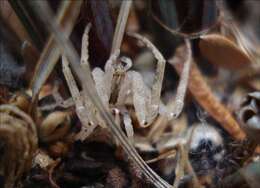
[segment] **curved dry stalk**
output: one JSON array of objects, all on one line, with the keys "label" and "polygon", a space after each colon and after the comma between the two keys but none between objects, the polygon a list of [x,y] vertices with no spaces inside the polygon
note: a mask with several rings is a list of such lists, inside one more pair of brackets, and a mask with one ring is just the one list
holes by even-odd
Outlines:
[{"label": "curved dry stalk", "polygon": [[185,170],[186,170],[188,174],[192,176],[192,182],[194,187],[197,188],[201,188],[203,187],[200,183],[196,174],[194,171],[194,170],[191,164],[188,156],[188,152],[186,148],[188,146],[185,146],[181,148],[182,152],[181,150],[183,158],[183,159],[185,162]]},{"label": "curved dry stalk", "polygon": [[31,2],[34,6],[38,13],[38,16],[42,19],[46,26],[52,33],[58,45],[63,52],[68,58],[74,71],[76,72],[83,87],[83,92],[93,103],[115,138],[118,140],[129,157],[137,166],[141,170],[144,175],[151,183],[157,187],[162,188],[172,187],[154,172],[144,161],[127,138],[119,127],[115,123],[112,116],[104,105],[99,98],[93,82],[89,68],[87,68],[85,73],[81,70],[79,64],[80,60],[77,54],[70,41],[66,40],[65,34],[61,32],[57,22],[53,22],[53,14],[48,6],[47,1],[34,1]]},{"label": "curved dry stalk", "polygon": [[171,150],[169,151],[161,154],[157,157],[149,160],[146,160],[146,163],[150,164],[148,163],[152,163],[168,158],[172,158],[176,157],[177,153],[177,151],[175,150]]},{"label": "curved dry stalk", "polygon": [[[37,64],[31,84],[33,93],[33,100],[36,100],[36,97],[44,83],[47,79],[58,61],[58,59],[60,56],[60,51],[58,47],[55,42],[54,37],[51,35],[47,42],[39,59],[37,63]],[[67,39],[71,33],[75,23],[76,19],[78,16],[80,11],[79,11],[82,1],[83,0],[80,0],[76,1],[64,1],[59,11],[57,18],[59,25],[63,27],[62,31],[65,35]]]},{"label": "curved dry stalk", "polygon": [[185,146],[181,145],[176,146],[178,147],[179,153],[177,163],[175,170],[175,178],[173,186],[173,188],[178,188],[182,178],[184,177],[184,173],[185,163],[186,162],[184,156],[185,154],[184,147]]},{"label": "curved dry stalk", "polygon": [[[245,138],[245,134],[241,129],[239,125],[232,115],[230,111],[214,96],[210,88],[207,84],[195,63],[192,63],[191,67],[189,83],[188,86],[190,91],[197,101],[215,120],[219,122],[222,127],[233,137],[236,139],[240,139],[241,140]],[[183,65],[180,63],[176,63],[172,64],[179,74],[183,69]],[[184,54],[185,52],[182,48],[184,47],[180,47],[178,52]]]}]

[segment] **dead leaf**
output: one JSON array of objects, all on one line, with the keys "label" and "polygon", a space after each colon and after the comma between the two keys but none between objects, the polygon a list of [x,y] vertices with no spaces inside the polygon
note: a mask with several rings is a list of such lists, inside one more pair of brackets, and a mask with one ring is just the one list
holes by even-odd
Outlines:
[{"label": "dead leaf", "polygon": [[208,34],[210,35],[205,35],[200,38],[199,45],[200,51],[203,57],[205,57],[209,62],[214,64],[220,67],[233,70],[236,69],[241,69],[250,65],[251,62],[249,57],[240,49],[238,47],[236,44],[227,38],[218,34]]}]

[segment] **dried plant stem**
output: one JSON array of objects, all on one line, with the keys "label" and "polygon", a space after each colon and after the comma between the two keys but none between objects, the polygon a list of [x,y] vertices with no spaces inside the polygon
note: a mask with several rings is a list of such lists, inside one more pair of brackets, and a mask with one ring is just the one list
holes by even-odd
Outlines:
[{"label": "dried plant stem", "polygon": [[184,176],[185,161],[183,160],[185,160],[184,155],[184,149],[182,145],[180,145],[178,146],[179,150],[179,153],[178,160],[175,170],[175,178],[173,186],[173,188],[178,188],[182,177]]},{"label": "dried plant stem", "polygon": [[[189,84],[188,86],[190,91],[197,101],[214,119],[218,121],[223,128],[233,137],[236,139],[240,139],[241,140],[245,138],[245,134],[241,129],[239,125],[232,115],[230,111],[214,96],[206,82],[200,72],[195,63],[192,63],[190,75]],[[175,63],[171,65],[173,65],[179,74],[182,70],[184,66],[180,63]]]},{"label": "dried plant stem", "polygon": [[[39,60],[38,60],[36,69],[31,83],[33,94],[33,100],[35,100],[38,93],[52,71],[57,62],[59,57],[60,57],[60,51],[58,47],[55,42],[54,37],[51,35],[49,39],[44,48]],[[80,0],[76,1],[64,1],[59,12],[57,17],[57,21],[62,28],[62,31],[66,37],[67,39],[71,33],[75,23],[76,19],[78,16],[80,11],[79,10],[82,2],[83,1]],[[37,10],[34,11],[37,12]]]},{"label": "dried plant stem", "polygon": [[169,151],[168,151],[159,155],[159,156],[153,159],[147,160],[146,159],[146,163],[149,163],[147,164],[152,163],[168,158],[172,158],[176,157],[177,151],[175,150],[171,150]]},{"label": "dried plant stem", "polygon": [[188,146],[186,142],[186,145],[183,145],[185,146],[181,148],[183,153],[183,157],[186,162],[185,166],[185,170],[192,176],[192,183],[195,188],[199,188],[203,187],[200,183],[198,178],[193,168],[189,159],[188,150],[189,152],[189,147],[191,140],[192,132],[194,131],[194,127],[188,134],[187,136],[188,142]]},{"label": "dried plant stem", "polygon": [[168,118],[163,115],[160,115],[152,126],[151,130],[149,132],[147,137],[149,141],[150,140],[154,142],[158,140],[166,128],[168,124],[169,120]]},{"label": "dried plant stem", "polygon": [[122,41],[125,31],[125,29],[128,17],[132,3],[132,0],[128,0],[126,1],[122,1],[122,3],[120,9],[119,15],[117,21],[116,29],[114,34],[112,46],[111,53],[110,53],[111,55],[115,53],[116,51],[116,50],[120,49]]},{"label": "dried plant stem", "polygon": [[119,142],[129,157],[137,166],[143,173],[147,179],[157,187],[162,188],[172,187],[154,172],[144,161],[124,134],[120,128],[116,124],[113,119],[113,117],[108,110],[103,104],[99,98],[92,79],[90,70],[87,68],[84,70],[88,72],[83,72],[79,65],[80,59],[71,42],[67,40],[63,32],[59,28],[57,22],[53,21],[53,15],[46,1],[33,1],[34,8],[37,10],[39,16],[44,22],[46,26],[52,33],[57,43],[61,50],[67,57],[73,69],[77,75],[83,87],[83,91],[93,103],[99,113],[106,123],[108,127],[113,135]]},{"label": "dried plant stem", "polygon": [[193,187],[198,188],[202,187],[200,184],[198,179],[190,163],[188,156],[187,146],[186,145],[178,144],[177,147],[179,151],[179,157],[178,162],[175,171],[176,177],[174,183],[173,188],[178,188],[185,173],[186,172],[193,177],[192,178]]}]

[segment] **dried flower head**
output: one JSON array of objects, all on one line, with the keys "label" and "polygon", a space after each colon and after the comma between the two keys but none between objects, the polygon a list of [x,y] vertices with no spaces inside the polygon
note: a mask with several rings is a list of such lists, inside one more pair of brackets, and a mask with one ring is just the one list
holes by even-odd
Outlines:
[{"label": "dried flower head", "polygon": [[5,179],[5,183],[4,187],[7,188],[14,187],[17,182],[21,177],[24,172],[30,169],[33,155],[37,147],[37,141],[38,143],[36,128],[34,123],[30,117],[18,108],[12,105],[0,105],[0,140],[2,144],[1,149],[1,153],[3,153],[0,158],[0,171]]}]

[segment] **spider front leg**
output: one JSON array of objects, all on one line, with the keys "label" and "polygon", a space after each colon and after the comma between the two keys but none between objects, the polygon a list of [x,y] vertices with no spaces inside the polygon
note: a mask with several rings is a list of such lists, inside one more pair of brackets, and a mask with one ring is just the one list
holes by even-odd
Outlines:
[{"label": "spider front leg", "polygon": [[67,83],[72,96],[72,98],[75,104],[76,109],[76,113],[81,122],[83,126],[81,131],[77,137],[82,140],[83,140],[92,133],[92,132],[97,125],[97,123],[93,114],[93,111],[91,111],[91,108],[86,108],[86,106],[84,102],[84,99],[78,89],[77,86],[76,82],[69,67],[69,64],[65,56],[62,56],[62,61],[63,73],[65,77]]},{"label": "spider front leg", "polygon": [[143,42],[147,48],[151,50],[153,54],[157,61],[155,76],[152,88],[151,89],[151,97],[148,102],[147,112],[147,116],[146,118],[147,124],[150,124],[156,117],[159,111],[160,100],[162,85],[163,80],[164,76],[165,63],[166,61],[162,55],[156,47],[146,38],[136,33],[127,33],[131,36]]},{"label": "spider front leg", "polygon": [[[89,43],[89,34],[91,26],[90,22],[86,27],[82,38],[81,54],[80,65],[83,70],[89,69],[89,53],[88,49]],[[97,69],[92,71],[92,76],[94,71],[94,81],[96,81],[98,82],[97,86],[98,85],[97,91],[102,101],[106,106],[107,104],[107,102],[105,93],[106,93],[104,88],[102,88],[102,84],[99,84],[100,81],[102,83],[104,75],[104,73],[101,69],[97,68]],[[87,101],[85,102],[88,103]],[[89,99],[85,99],[87,100]]]},{"label": "spider front leg", "polygon": [[[89,69],[89,59],[88,61],[89,55],[88,49],[89,41],[89,34],[91,26],[91,23],[90,23],[86,26],[82,39],[82,43],[81,54],[80,65],[83,70]],[[102,126],[103,127],[105,127],[104,123],[98,115],[95,108],[94,107],[90,99],[86,96],[81,96],[84,97],[84,105],[88,112],[90,118],[94,124],[98,124]],[[85,72],[87,72],[86,70]],[[100,93],[100,90],[99,91]]]},{"label": "spider front leg", "polygon": [[183,109],[184,105],[184,101],[187,89],[189,78],[189,74],[191,66],[192,58],[192,52],[190,43],[189,39],[185,39],[185,43],[187,51],[187,54],[186,61],[184,62],[184,66],[182,72],[180,76],[180,80],[178,86],[176,95],[174,103],[174,106],[170,106],[169,111],[171,119],[172,118],[176,118],[179,116]]}]

